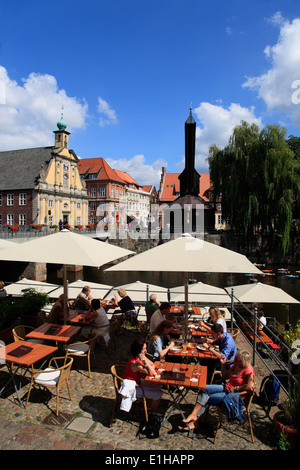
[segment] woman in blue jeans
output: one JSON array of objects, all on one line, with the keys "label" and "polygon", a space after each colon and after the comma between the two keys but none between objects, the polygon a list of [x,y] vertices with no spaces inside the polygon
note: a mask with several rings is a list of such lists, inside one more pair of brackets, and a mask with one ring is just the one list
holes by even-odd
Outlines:
[{"label": "woman in blue jeans", "polygon": [[192,412],[183,422],[188,423],[188,427],[183,429],[188,431],[197,428],[199,419],[205,411],[207,404],[216,405],[223,402],[227,394],[231,392],[252,391],[255,385],[254,380],[255,373],[251,363],[251,358],[248,351],[238,351],[235,357],[234,364],[230,370],[225,369],[225,358],[220,358],[222,377],[224,380],[229,379],[226,383],[218,384],[211,384],[206,386],[206,389],[200,390],[197,399],[197,401]]}]

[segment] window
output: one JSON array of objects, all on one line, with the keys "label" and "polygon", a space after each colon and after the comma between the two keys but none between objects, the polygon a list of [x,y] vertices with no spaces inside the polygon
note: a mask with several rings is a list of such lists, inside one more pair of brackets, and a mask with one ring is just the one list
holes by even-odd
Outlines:
[{"label": "window", "polygon": [[14,204],[14,194],[7,194],[7,206],[13,206]]},{"label": "window", "polygon": [[0,225],[2,225],[2,214],[0,214]]},{"label": "window", "polygon": [[114,195],[114,190],[115,189],[111,188],[111,196],[113,199]]},{"label": "window", "polygon": [[14,223],[14,215],[12,214],[7,214],[7,224],[9,225],[13,225]]},{"label": "window", "polygon": [[77,202],[77,209],[81,209],[81,203],[79,202]]},{"label": "window", "polygon": [[90,193],[91,197],[96,197],[96,188],[94,187],[92,187]]},{"label": "window", "polygon": [[19,214],[19,225],[26,225],[26,214]]},{"label": "window", "polygon": [[96,202],[91,202],[90,207],[92,211],[95,211],[96,209]]},{"label": "window", "polygon": [[68,176],[69,175],[65,174],[63,176],[63,181],[64,187],[68,187]]},{"label": "window", "polygon": [[90,179],[96,179],[96,174],[89,174],[88,177],[88,179],[92,180]]},{"label": "window", "polygon": [[49,201],[49,207],[50,209],[54,208],[54,202],[51,198]]},{"label": "window", "polygon": [[53,217],[51,214],[49,217],[49,226],[52,226],[53,224]]},{"label": "window", "polygon": [[0,206],[2,206],[2,194],[0,194]]},{"label": "window", "polygon": [[76,219],[76,223],[77,225],[81,225],[81,218],[79,215]]},{"label": "window", "polygon": [[222,215],[220,214],[218,214],[218,224],[220,225],[224,224],[223,223]]},{"label": "window", "polygon": [[105,187],[100,187],[100,197],[105,197]]},{"label": "window", "polygon": [[19,205],[21,206],[25,206],[26,204],[26,193],[20,193],[19,196]]},{"label": "window", "polygon": [[116,188],[115,193],[116,198],[120,197],[119,196],[119,193],[118,188]]}]

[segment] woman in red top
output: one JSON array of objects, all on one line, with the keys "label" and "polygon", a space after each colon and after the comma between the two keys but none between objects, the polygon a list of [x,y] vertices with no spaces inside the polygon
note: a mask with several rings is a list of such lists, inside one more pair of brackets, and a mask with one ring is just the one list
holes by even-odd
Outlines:
[{"label": "woman in red top", "polygon": [[196,404],[192,412],[183,422],[189,424],[189,429],[185,428],[186,431],[197,427],[199,418],[204,412],[207,404],[215,405],[221,403],[226,395],[231,392],[234,393],[238,393],[242,391],[253,391],[255,384],[254,379],[255,373],[251,363],[251,357],[248,351],[237,351],[235,358],[234,363],[231,369],[227,370],[225,367],[225,358],[220,358],[222,377],[224,380],[228,379],[228,382],[221,384],[211,384],[206,386],[206,389],[199,391]]},{"label": "woman in red top", "polygon": [[[159,384],[146,382],[143,380],[146,375],[154,376],[157,374],[153,363],[146,356],[146,352],[147,348],[145,340],[142,338],[138,338],[131,344],[131,356],[127,364],[123,378],[135,381],[137,384],[142,386],[146,397],[149,401],[150,412],[155,413],[159,405],[162,394],[161,387]],[[142,391],[140,387],[137,387],[136,392],[136,397],[142,397]]]}]

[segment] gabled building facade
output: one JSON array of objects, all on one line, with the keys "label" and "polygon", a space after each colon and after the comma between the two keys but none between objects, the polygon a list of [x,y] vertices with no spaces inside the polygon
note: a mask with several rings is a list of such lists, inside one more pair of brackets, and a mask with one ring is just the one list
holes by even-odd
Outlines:
[{"label": "gabled building facade", "polygon": [[70,133],[66,131],[67,125],[62,116],[57,125],[58,130],[54,131],[55,137],[55,146],[15,150],[0,152],[0,225],[37,225],[58,226],[60,220],[72,226],[87,224],[88,210],[88,196],[84,181],[81,180],[77,166],[78,158],[74,151],[68,149]]}]

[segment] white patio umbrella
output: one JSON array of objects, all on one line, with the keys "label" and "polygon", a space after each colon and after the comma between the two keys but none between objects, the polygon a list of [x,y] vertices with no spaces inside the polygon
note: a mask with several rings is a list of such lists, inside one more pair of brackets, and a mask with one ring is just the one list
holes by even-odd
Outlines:
[{"label": "white patio umbrella", "polygon": [[15,283],[10,284],[5,287],[6,293],[15,296],[20,296],[24,293],[21,292],[26,289],[35,289],[37,292],[42,293],[50,294],[51,292],[56,290],[59,286],[55,284],[23,278]]},{"label": "white patio umbrella", "polygon": [[233,288],[233,294],[240,302],[247,303],[277,303],[296,304],[300,303],[299,301],[291,296],[280,288],[262,283],[259,282],[255,283],[247,284],[243,285],[229,286],[224,289],[230,294]]},{"label": "white patio umbrella", "polygon": [[[83,286],[89,286],[91,289],[91,294],[93,298],[104,298],[108,292],[112,289],[113,286],[82,280],[77,280],[68,284],[68,299],[75,299],[82,290]],[[64,292],[62,286],[58,286],[58,288],[51,293],[51,297],[57,298]]]},{"label": "white patio umbrella", "polygon": [[185,311],[186,331],[187,333],[188,311],[188,274],[194,272],[218,272],[237,273],[264,274],[243,255],[186,234],[184,236],[174,239],[149,250],[136,255],[127,260],[105,270],[106,271],[165,271],[184,272],[185,302]]},{"label": "white patio umbrella", "polygon": [[1,250],[12,246],[15,245],[16,245],[16,243],[5,239],[0,239],[0,248]]},{"label": "white patio umbrella", "polygon": [[166,288],[143,282],[139,281],[137,281],[125,285],[121,285],[112,289],[108,294],[109,296],[113,296],[117,293],[119,288],[124,288],[129,296],[133,302],[145,302],[149,299],[149,295],[156,294],[160,302],[168,300],[168,289]]},{"label": "white patio umbrella", "polygon": [[86,236],[74,233],[68,230],[63,230],[57,233],[37,238],[0,251],[0,260],[26,262],[47,263],[62,264],[64,268],[65,317],[66,316],[67,294],[67,265],[77,265],[99,267],[104,265],[110,262],[124,257],[133,254],[134,252],[118,247],[102,241],[93,239]]},{"label": "white patio umbrella", "polygon": [[[195,302],[209,304],[226,304],[231,303],[231,297],[224,289],[200,282],[188,285],[188,298],[190,302]],[[185,294],[183,286],[178,286],[170,289],[170,300],[176,302],[185,302]]]}]

